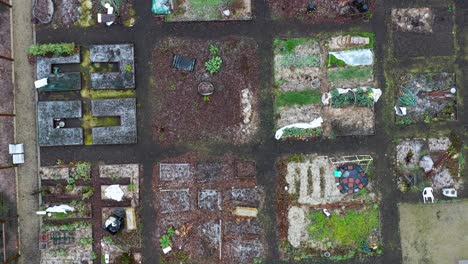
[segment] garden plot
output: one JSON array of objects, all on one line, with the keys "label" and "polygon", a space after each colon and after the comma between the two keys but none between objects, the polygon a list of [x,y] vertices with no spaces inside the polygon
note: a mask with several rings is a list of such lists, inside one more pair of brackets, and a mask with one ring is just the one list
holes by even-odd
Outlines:
[{"label": "garden plot", "polygon": [[153,53],[155,78],[150,82],[153,88],[152,96],[157,103],[153,104],[153,132],[154,140],[163,144],[171,144],[179,142],[212,141],[229,141],[237,144],[249,142],[256,133],[258,124],[257,101],[259,85],[258,58],[256,54],[257,44],[251,39],[230,38],[220,41],[191,40],[170,38],[159,44]]},{"label": "garden plot", "polygon": [[[36,79],[47,79],[48,85],[37,89],[39,93],[38,114],[38,130],[40,146],[83,145],[122,144],[131,144],[137,142],[136,104],[135,93],[134,49],[132,44],[104,45],[95,45],[84,47],[76,47],[74,43],[62,43],[58,44],[51,44],[33,45],[29,50],[29,54],[36,57]],[[81,99],[72,101],[55,101],[59,98],[71,98]]]},{"label": "garden plot", "polygon": [[406,125],[423,122],[428,123],[435,121],[457,120],[457,92],[455,74],[442,72],[444,73],[418,73],[414,74],[410,73],[403,74],[398,80],[398,84],[396,94],[396,105],[397,109],[404,109],[406,113],[398,111],[396,117],[396,123],[402,125]]},{"label": "garden plot", "polygon": [[411,191],[421,191],[426,187],[433,187],[435,197],[441,197],[443,188],[452,188],[459,191],[463,185],[463,181],[461,175],[464,165],[464,157],[461,150],[462,144],[457,135],[453,134],[449,138],[445,137],[439,138],[431,138],[425,139],[421,138],[400,140],[396,148],[396,171],[398,186],[402,192]]},{"label": "garden plot", "polygon": [[[75,200],[88,200],[94,195],[94,189],[91,185],[91,164],[84,162],[75,162],[77,163],[64,164],[40,167],[39,173],[41,180],[41,186],[40,193],[44,202],[52,202],[56,199],[74,199],[77,206],[79,207],[83,205]],[[73,217],[73,214],[70,214],[65,217]],[[90,211],[89,209],[85,209],[83,210]]]},{"label": "garden plot", "polygon": [[208,1],[196,0],[177,0],[171,2],[171,8],[170,12],[166,17],[167,22],[197,21],[214,21],[237,20],[248,20],[252,19],[251,0],[234,0],[230,1],[224,0],[212,0]]},{"label": "garden plot", "polygon": [[468,230],[466,227],[468,224],[468,200],[458,202],[450,203],[424,204],[399,204],[399,213],[400,219],[399,223],[403,264],[422,263],[458,263],[459,260],[468,259],[468,253],[466,249],[466,240],[468,236]]},{"label": "garden plot", "polygon": [[[112,259],[122,255],[125,252],[132,252],[131,257],[138,257],[141,246],[141,218],[139,208],[139,196],[140,182],[139,178],[140,172],[140,166],[137,164],[114,164],[110,165],[99,165],[99,177],[103,180],[110,180],[114,182],[122,182],[128,179],[129,185],[119,184],[111,184],[113,185],[103,184],[100,185],[101,193],[101,198],[105,204],[101,210],[101,217],[100,222],[102,226],[110,215],[117,210],[124,211],[125,216],[123,229],[113,236],[105,231],[102,242],[109,247],[104,250],[109,250]],[[115,247],[121,249],[121,251],[117,250]]]},{"label": "garden plot", "polygon": [[[277,213],[279,226],[279,235],[281,242],[281,252],[283,257],[296,260],[320,257],[328,257],[332,260],[346,259],[358,255],[362,256],[380,254],[380,221],[378,205],[380,197],[372,180],[375,177],[372,156],[366,155],[331,157],[312,155],[294,155],[280,160],[277,164],[280,180],[278,187]],[[322,211],[325,207],[332,216],[328,217]]]},{"label": "garden plot", "polygon": [[192,152],[181,157],[165,160],[155,166],[153,172],[154,180],[153,190],[157,192],[155,206],[158,216],[153,235],[155,243],[160,245],[162,258],[168,263],[189,261],[211,263],[249,263],[255,258],[263,258],[266,250],[263,238],[263,228],[258,218],[259,211],[263,206],[264,192],[256,186],[255,171],[255,164],[250,161],[244,161],[229,155],[214,159],[203,158]]},{"label": "garden plot", "polygon": [[305,138],[322,136],[370,135],[374,133],[374,104],[380,96],[381,91],[375,88],[375,81],[373,75],[374,56],[373,52],[374,36],[370,33],[350,33],[352,34],[334,35],[329,38],[303,39],[276,39],[274,43],[275,107],[276,129],[277,127],[276,138]]},{"label": "garden plot", "polygon": [[[100,243],[105,242],[128,252],[132,252],[139,253],[141,246],[141,217],[138,211],[134,210],[137,208],[127,207],[102,207],[101,216],[101,224],[100,229],[104,225],[106,221],[112,213],[116,210],[124,210],[126,218],[124,220],[124,226],[123,230],[119,231],[117,234],[113,235],[104,230],[103,237],[103,241]],[[113,255],[113,257],[117,257],[119,255]]]},{"label": "garden plot", "polygon": [[90,223],[84,222],[73,222],[68,224],[58,225],[43,225],[41,228],[41,232],[39,238],[39,247],[41,251],[41,255],[40,264],[66,263],[75,263],[78,259],[81,262],[86,262],[91,263],[98,256],[92,250],[93,239],[92,232],[92,227]]},{"label": "garden plot", "polygon": [[[109,236],[105,236],[101,241],[101,251],[105,254],[109,254],[109,263],[142,263],[142,257],[141,253],[134,253],[136,252],[129,253],[127,247],[122,246],[118,244],[113,237]],[[105,264],[105,259],[100,261]]]},{"label": "garden plot", "polygon": [[85,28],[97,25],[97,13],[107,14],[108,10],[104,7],[107,2],[114,8],[115,24],[121,24],[127,27],[133,26],[136,22],[136,13],[133,0],[122,0],[118,1],[110,0],[55,0],[54,2],[46,0],[37,0],[33,10],[34,22],[41,25],[41,27],[55,29],[60,28],[81,27]]},{"label": "garden plot", "polygon": [[393,9],[391,15],[391,27],[394,31],[393,36],[393,41],[396,57],[426,56],[448,56],[453,54],[454,50],[454,33],[453,29],[454,19],[454,5],[441,2],[436,6],[412,8],[414,7]]},{"label": "garden plot", "polygon": [[372,16],[372,11],[375,6],[375,1],[371,0],[358,1],[348,0],[318,0],[314,1],[300,0],[289,1],[279,0],[268,0],[267,2],[272,10],[272,15],[274,19],[282,19],[280,20],[293,19],[300,20],[309,23],[318,24],[326,22],[332,22],[341,24],[358,20],[363,20],[368,21]]}]

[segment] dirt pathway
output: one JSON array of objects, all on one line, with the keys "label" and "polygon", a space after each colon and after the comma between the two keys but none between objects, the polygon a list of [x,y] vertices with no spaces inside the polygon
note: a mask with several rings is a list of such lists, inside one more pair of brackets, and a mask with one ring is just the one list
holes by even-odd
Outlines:
[{"label": "dirt pathway", "polygon": [[39,218],[34,216],[38,206],[38,196],[30,194],[38,189],[38,150],[36,136],[36,93],[33,87],[34,78],[33,67],[29,64],[26,52],[29,46],[34,42],[34,37],[33,28],[31,24],[31,7],[32,1],[26,0],[18,0],[13,3],[13,56],[15,60],[14,65],[15,105],[15,122],[16,142],[25,143],[25,164],[18,166],[16,171],[17,175],[18,203],[20,250],[21,257],[19,263],[39,263],[40,255],[38,248]]}]

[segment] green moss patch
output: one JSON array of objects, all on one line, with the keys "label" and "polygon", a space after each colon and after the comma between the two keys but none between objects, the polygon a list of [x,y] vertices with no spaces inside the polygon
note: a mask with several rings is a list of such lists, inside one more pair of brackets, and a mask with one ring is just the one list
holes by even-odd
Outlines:
[{"label": "green moss patch", "polygon": [[317,241],[330,241],[337,244],[341,248],[357,247],[366,242],[375,230],[380,228],[379,210],[377,205],[360,211],[353,209],[348,210],[342,215],[335,213],[328,219],[321,211],[317,211],[309,215],[311,223],[308,227],[308,231],[311,239]]},{"label": "green moss patch", "polygon": [[329,82],[334,82],[352,79],[361,81],[365,81],[373,78],[373,68],[370,66],[366,66],[362,67],[350,67],[339,69],[334,70],[329,72],[328,77]]},{"label": "green moss patch", "polygon": [[277,107],[286,106],[304,105],[313,104],[319,103],[321,100],[321,94],[318,90],[314,90],[308,89],[307,90],[299,91],[277,92],[276,95],[276,102],[275,102]]}]

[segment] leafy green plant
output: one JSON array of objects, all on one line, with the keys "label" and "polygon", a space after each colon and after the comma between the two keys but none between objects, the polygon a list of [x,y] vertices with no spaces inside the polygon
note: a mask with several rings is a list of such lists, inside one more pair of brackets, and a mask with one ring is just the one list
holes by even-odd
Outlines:
[{"label": "leafy green plant", "polygon": [[175,231],[173,227],[171,226],[167,228],[165,234],[162,235],[159,241],[160,241],[160,246],[162,249],[167,247],[170,246],[172,241],[171,241],[173,236],[175,235]]},{"label": "leafy green plant", "polygon": [[166,231],[166,234],[170,237],[172,238],[175,234],[175,231],[173,227],[168,227]]},{"label": "leafy green plant", "polygon": [[302,105],[306,105],[320,103],[321,99],[321,94],[318,90],[306,89],[307,90],[299,91],[276,92],[275,93],[275,103],[277,107],[286,106]]},{"label": "leafy green plant", "polygon": [[131,72],[133,68],[132,69],[132,65],[128,64],[124,66],[125,71],[127,72]]},{"label": "leafy green plant", "polygon": [[160,240],[160,247],[163,249],[171,245],[171,239],[168,235],[164,235],[160,238],[159,242]]},{"label": "leafy green plant", "polygon": [[90,259],[93,260],[97,259],[98,258],[98,254],[96,252],[92,251],[90,254]]},{"label": "leafy green plant", "polygon": [[87,162],[78,162],[75,166],[73,174],[73,178],[77,179],[81,179],[86,181],[90,181],[91,180],[90,176],[91,168],[91,164]]},{"label": "leafy green plant", "polygon": [[218,47],[217,47],[213,44],[212,43],[209,47],[209,52],[212,57],[218,56],[219,55],[219,51]]},{"label": "leafy green plant", "polygon": [[397,125],[410,125],[415,123],[415,121],[412,117],[408,116],[401,116],[403,117],[398,116],[396,122]]},{"label": "leafy green plant", "polygon": [[400,92],[399,101],[402,106],[411,106],[415,104],[416,102],[416,97],[411,90],[403,86],[400,86],[401,88]]},{"label": "leafy green plant", "polygon": [[205,63],[205,67],[208,72],[212,75],[220,71],[222,64],[223,61],[222,61],[221,57],[217,56],[215,56],[211,58]]},{"label": "leafy green plant", "polygon": [[111,245],[113,244],[113,240],[112,237],[108,236],[104,236],[103,239],[105,243]]},{"label": "leafy green plant", "polygon": [[84,246],[87,246],[92,244],[93,242],[93,238],[89,238],[91,237],[87,238],[81,238],[80,240],[80,244]]},{"label": "leafy green plant", "polygon": [[283,133],[283,137],[285,138],[289,137],[300,138],[310,137],[314,137],[322,135],[323,131],[322,128],[318,127],[318,128],[309,129],[295,128],[294,127],[290,128],[284,129]]},{"label": "leafy green plant", "polygon": [[345,93],[340,94],[337,89],[331,90],[332,99],[331,99],[333,107],[338,108],[344,107],[355,104],[355,105],[365,107],[372,107],[374,104],[373,95],[371,91],[369,90],[366,91],[361,88],[357,88],[355,92],[351,92]]},{"label": "leafy green plant", "polygon": [[136,189],[136,185],[134,184],[129,184],[127,188],[128,188],[129,191],[135,191]]},{"label": "leafy green plant", "polygon": [[203,101],[205,102],[209,102],[210,100],[210,96],[206,95],[204,96],[203,97]]},{"label": "leafy green plant", "polygon": [[75,48],[75,43],[51,43],[49,44],[35,44],[31,46],[28,50],[28,54],[35,56],[44,56],[48,55],[65,56],[71,55],[76,53],[77,51],[76,46]]},{"label": "leafy green plant", "polygon": [[346,66],[346,63],[344,61],[337,58],[333,54],[329,54],[327,62],[327,67],[331,68],[332,67],[342,67]]},{"label": "leafy green plant", "polygon": [[90,186],[87,186],[83,188],[81,193],[82,197],[82,200],[88,199],[92,197],[94,193],[94,188]]},{"label": "leafy green plant", "polygon": [[320,66],[320,54],[316,53],[318,54],[313,54],[309,55],[299,56],[295,54],[286,54],[282,56],[280,62],[279,62],[282,67],[287,68],[293,67],[297,68],[308,67],[316,67]]}]

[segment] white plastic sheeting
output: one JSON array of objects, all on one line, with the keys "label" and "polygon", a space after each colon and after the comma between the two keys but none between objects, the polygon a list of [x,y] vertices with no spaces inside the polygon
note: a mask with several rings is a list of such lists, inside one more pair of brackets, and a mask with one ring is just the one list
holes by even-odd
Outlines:
[{"label": "white plastic sheeting", "polygon": [[54,206],[47,208],[46,211],[48,213],[65,213],[65,214],[70,211],[71,212],[75,211],[76,210],[72,207],[71,206],[62,204],[63,205]]},{"label": "white plastic sheeting", "polygon": [[373,63],[373,53],[371,49],[358,49],[356,50],[348,50],[332,52],[329,53],[333,55],[338,59],[343,60],[347,65],[352,66],[357,66],[372,65]]},{"label": "white plastic sheeting", "polygon": [[284,130],[288,128],[292,128],[311,129],[321,127],[321,125],[323,122],[323,121],[322,117],[318,117],[311,122],[309,123],[297,123],[290,125],[285,126],[277,130],[275,134],[275,138],[278,140],[282,137]]},{"label": "white plastic sheeting", "polygon": [[124,197],[124,193],[122,190],[119,186],[120,185],[110,185],[105,189],[104,194],[107,198],[117,201],[122,201],[123,195]]}]

